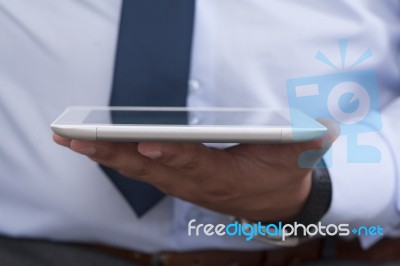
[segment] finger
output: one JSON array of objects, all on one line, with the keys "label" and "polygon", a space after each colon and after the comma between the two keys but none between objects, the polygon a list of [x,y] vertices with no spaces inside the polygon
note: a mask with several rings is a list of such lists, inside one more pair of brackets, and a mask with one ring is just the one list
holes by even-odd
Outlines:
[{"label": "finger", "polygon": [[137,152],[137,143],[131,143],[100,142],[90,141],[83,141],[73,140],[71,143],[71,149],[82,154],[89,156],[89,158],[105,166],[112,168],[124,176],[134,178],[146,182],[151,183],[163,190],[173,186],[179,182],[183,183],[179,175],[171,169],[159,163],[153,161],[143,156]]},{"label": "finger", "polygon": [[[318,119],[319,122],[324,125],[327,129],[327,133],[320,139],[313,142],[319,142],[318,148],[312,147],[314,148],[309,147],[301,153],[298,157],[298,165],[302,168],[311,168],[315,167],[315,164],[319,162],[324,155],[330,148],[334,142],[340,134],[340,126],[335,122],[331,120],[323,119]],[[306,146],[303,148],[307,148],[307,144]]]},{"label": "finger", "polygon": [[166,194],[181,198],[188,201],[193,201],[202,197],[199,190],[189,179],[183,177],[181,173],[172,168],[143,156],[137,150],[137,144],[129,143],[97,143],[96,148],[96,152],[89,157],[99,163],[114,169],[124,176],[134,178],[138,180],[152,184]]},{"label": "finger", "polygon": [[175,143],[167,142],[169,143],[157,142],[143,142],[138,144],[138,152],[144,156],[184,172],[189,173],[205,174],[215,170],[216,157],[216,151],[201,144],[187,143]]},{"label": "finger", "polygon": [[58,144],[65,147],[70,147],[71,139],[66,138],[61,136],[54,133],[53,136],[53,140]]},{"label": "finger", "polygon": [[320,150],[322,155],[323,154],[324,154],[338,137],[340,133],[340,126],[335,122],[331,120],[325,119],[318,119],[319,122],[327,128],[326,132],[321,138],[310,141],[304,142],[294,143],[293,146],[296,149],[300,152],[306,151],[309,150]]},{"label": "finger", "polygon": [[334,142],[339,137],[340,133],[340,125],[334,121],[333,120],[325,119],[322,118],[317,120],[327,128],[327,133],[321,138],[322,140],[323,148],[328,149]]},{"label": "finger", "polygon": [[145,159],[136,152],[137,144],[131,143],[104,142],[91,141],[87,141],[73,140],[70,145],[71,149],[77,152],[90,157],[94,161],[101,163],[118,171],[123,172],[127,171],[135,160]]}]

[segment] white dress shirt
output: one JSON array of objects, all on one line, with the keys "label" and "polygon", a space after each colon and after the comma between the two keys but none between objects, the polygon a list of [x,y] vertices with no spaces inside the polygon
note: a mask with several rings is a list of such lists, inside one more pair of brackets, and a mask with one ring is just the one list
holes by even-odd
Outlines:
[{"label": "white dress shirt", "polygon": [[[0,0],[0,234],[18,237],[46,238],[67,241],[99,242],[151,252],[162,250],[182,250],[212,248],[233,249],[266,249],[265,244],[254,241],[246,242],[242,237],[187,237],[187,222],[194,217],[200,223],[228,223],[227,217],[169,196],[139,220],[125,200],[95,163],[84,157],[53,143],[49,124],[69,105],[108,105],[110,94],[121,4],[120,0],[62,0],[12,1]],[[341,137],[333,147],[333,163],[330,169],[333,187],[333,199],[331,207],[322,221],[329,223],[349,223],[353,226],[362,225],[382,225],[386,235],[396,235],[400,227],[399,210],[399,192],[400,128],[400,56],[400,6],[398,1],[348,0],[269,1],[259,0],[236,1],[228,0],[197,0],[188,101],[188,106],[255,107],[287,107],[286,80],[296,77],[329,74],[337,71],[314,59],[316,51],[322,51],[336,64],[340,64],[337,39],[348,39],[348,61],[352,61],[368,47],[373,51],[373,56],[357,68],[373,68],[377,72],[383,123],[383,131],[360,135],[360,141],[372,143],[381,150],[382,162],[374,164],[351,164],[346,161],[346,137]],[[361,240],[365,248],[375,242],[377,238],[366,237]]]}]

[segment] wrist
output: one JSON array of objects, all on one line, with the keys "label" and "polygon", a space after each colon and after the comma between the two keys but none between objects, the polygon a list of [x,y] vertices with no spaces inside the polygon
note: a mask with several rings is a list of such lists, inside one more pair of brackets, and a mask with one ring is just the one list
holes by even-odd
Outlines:
[{"label": "wrist", "polygon": [[282,207],[281,215],[278,215],[277,219],[273,220],[278,221],[286,222],[292,220],[300,214],[304,207],[310,195],[312,188],[313,179],[312,175],[313,173],[311,170],[299,183],[297,186],[293,186],[288,189],[286,198],[282,199],[282,203],[286,201],[286,205]]},{"label": "wrist", "polygon": [[313,224],[317,224],[327,212],[330,206],[332,198],[332,186],[330,176],[325,164],[321,159],[320,164],[321,168],[315,168],[312,174],[312,181],[311,190],[309,195],[302,209],[296,217],[291,221],[306,225]]},{"label": "wrist", "polygon": [[266,199],[258,200],[258,202],[263,202],[268,204],[268,206],[251,214],[241,216],[252,221],[270,222],[279,221],[290,221],[300,213],[304,206],[309,196],[311,190],[312,184],[312,172],[310,172],[305,176],[300,178],[297,182],[293,182],[291,185],[279,190],[279,191],[274,192],[274,195],[269,194]]},{"label": "wrist", "polygon": [[[306,227],[311,224],[317,224],[329,209],[332,196],[332,191],[331,182],[328,170],[326,169],[323,161],[321,159],[321,164],[322,168],[316,168],[312,173],[312,179],[311,188],[305,201],[301,204],[302,206],[301,211],[290,220],[289,221],[281,220],[284,224],[300,224]],[[279,237],[267,235],[266,233],[255,238],[263,242],[279,246],[295,246],[311,238],[305,231],[301,230],[297,232],[296,236],[290,237],[284,241]],[[242,224],[247,224],[252,222],[246,219],[238,218],[238,221]]]}]

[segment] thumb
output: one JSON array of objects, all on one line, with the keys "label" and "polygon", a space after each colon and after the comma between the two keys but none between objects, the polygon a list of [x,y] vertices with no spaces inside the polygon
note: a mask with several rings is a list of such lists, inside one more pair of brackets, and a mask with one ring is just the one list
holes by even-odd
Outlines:
[{"label": "thumb", "polygon": [[327,128],[327,131],[321,139],[322,143],[322,150],[324,150],[324,153],[328,150],[337,138],[339,137],[340,133],[340,125],[336,122],[333,120],[322,118],[316,120]]},{"label": "thumb", "polygon": [[334,142],[340,135],[340,125],[334,121],[327,119],[321,118],[316,120],[327,128],[327,131],[323,137],[319,140],[321,144],[319,149],[315,149],[307,150],[303,152],[299,155],[298,162],[300,168],[314,168],[315,166],[320,160],[323,156],[330,148]]}]

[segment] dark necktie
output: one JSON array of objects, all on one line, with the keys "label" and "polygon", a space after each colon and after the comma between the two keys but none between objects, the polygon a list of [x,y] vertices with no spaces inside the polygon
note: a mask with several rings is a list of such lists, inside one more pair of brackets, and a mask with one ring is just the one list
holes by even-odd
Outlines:
[{"label": "dark necktie", "polygon": [[[194,0],[123,0],[122,9],[112,91],[110,105],[115,106],[186,106],[189,72],[194,12]],[[139,217],[147,211],[163,198],[164,194],[151,185],[122,176],[112,169],[102,166],[105,172],[131,205]]]}]

